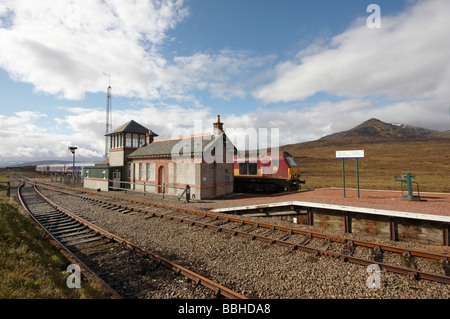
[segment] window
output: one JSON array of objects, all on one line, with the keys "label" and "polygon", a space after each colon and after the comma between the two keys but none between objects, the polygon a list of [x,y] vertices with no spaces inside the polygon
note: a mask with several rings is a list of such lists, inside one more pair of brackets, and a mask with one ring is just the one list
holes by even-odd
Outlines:
[{"label": "window", "polygon": [[295,160],[291,155],[288,155],[285,157],[288,164],[290,168],[297,167],[298,167],[298,165]]},{"label": "window", "polygon": [[138,147],[140,147],[144,145],[145,143],[145,135],[140,135],[139,138],[139,143]]},{"label": "window", "polygon": [[239,174],[242,175],[247,175],[247,163],[239,163]]},{"label": "window", "polygon": [[132,145],[130,145],[134,148],[137,148],[138,146],[139,135],[137,134],[132,134],[133,138],[132,139]]},{"label": "window", "polygon": [[257,163],[239,163],[239,174],[242,175],[257,175]]},{"label": "window", "polygon": [[146,174],[147,181],[155,180],[153,178],[153,176],[151,176],[151,170],[152,172],[151,165],[152,164],[148,163],[146,164],[147,168],[147,176]]},{"label": "window", "polygon": [[104,169],[102,172],[102,178],[105,179],[106,179],[106,172]]},{"label": "window", "polygon": [[126,142],[125,147],[132,147],[132,134],[130,133],[126,133]]},{"label": "window", "polygon": [[118,146],[119,148],[123,147],[123,139],[124,137],[122,133],[121,132],[118,136]]},{"label": "window", "polygon": [[139,180],[143,180],[144,176],[144,164],[142,163],[137,164],[139,165]]},{"label": "window", "polygon": [[249,170],[248,168],[249,173],[247,174],[252,175],[257,175],[257,163],[248,163],[249,165]]},{"label": "window", "polygon": [[89,175],[89,170],[86,170],[85,178],[86,176],[88,179]]}]

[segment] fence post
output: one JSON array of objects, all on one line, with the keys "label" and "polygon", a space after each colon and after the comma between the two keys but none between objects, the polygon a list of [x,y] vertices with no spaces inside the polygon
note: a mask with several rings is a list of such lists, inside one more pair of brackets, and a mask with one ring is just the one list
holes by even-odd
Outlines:
[{"label": "fence post", "polygon": [[189,203],[190,199],[190,194],[191,196],[190,191],[190,186],[188,185],[186,185],[186,202]]},{"label": "fence post", "polygon": [[162,189],[163,196],[162,197],[164,200],[165,196],[165,183],[162,184],[163,190]]}]

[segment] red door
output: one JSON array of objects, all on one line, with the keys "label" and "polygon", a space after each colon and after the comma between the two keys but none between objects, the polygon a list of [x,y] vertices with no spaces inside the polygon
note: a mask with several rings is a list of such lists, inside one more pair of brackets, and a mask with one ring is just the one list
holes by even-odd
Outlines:
[{"label": "red door", "polygon": [[[165,170],[164,166],[160,166],[158,172],[158,185],[163,185],[165,182]],[[162,186],[158,186],[158,193],[163,193],[163,188]]]}]

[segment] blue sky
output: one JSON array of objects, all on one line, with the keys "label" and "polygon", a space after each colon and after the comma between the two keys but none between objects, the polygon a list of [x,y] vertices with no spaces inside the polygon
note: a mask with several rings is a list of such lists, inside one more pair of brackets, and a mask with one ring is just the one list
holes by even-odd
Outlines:
[{"label": "blue sky", "polygon": [[[176,128],[193,129],[195,119],[203,121],[205,128],[209,128],[216,115],[220,113],[226,128],[280,128],[281,145],[318,139],[322,136],[350,128],[372,117],[388,122],[399,122],[441,130],[449,130],[450,26],[446,14],[450,9],[450,2],[445,0],[347,1],[325,0],[316,1],[286,0],[168,0],[162,1],[32,0],[0,1],[0,165],[30,160],[69,159],[68,145],[78,145],[80,157],[86,160],[102,159],[104,147],[106,92],[108,78],[103,73],[111,74],[113,119],[113,128],[133,119],[155,131],[162,137],[170,137]],[[365,10],[371,2],[381,7],[381,28],[367,28],[367,18],[371,15]]]}]

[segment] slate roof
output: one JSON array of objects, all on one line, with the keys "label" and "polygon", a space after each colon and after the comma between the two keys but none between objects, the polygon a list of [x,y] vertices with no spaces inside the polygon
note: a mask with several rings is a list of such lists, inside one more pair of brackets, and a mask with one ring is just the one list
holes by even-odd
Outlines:
[{"label": "slate roof", "polygon": [[[141,134],[145,134],[149,133],[149,129],[136,122],[132,120],[128,122],[115,129],[115,130],[105,135],[107,136],[118,133],[130,133]],[[159,135],[153,132],[152,136],[157,136]]]},{"label": "slate roof", "polygon": [[105,167],[109,166],[109,158],[107,158],[95,164],[95,166],[100,167]]},{"label": "slate roof", "polygon": [[[157,140],[138,149],[129,155],[128,158],[151,157],[180,156],[193,155],[193,154],[205,152],[213,148],[220,140],[224,135],[222,134],[218,136],[210,135],[209,136],[201,135],[185,137],[179,139]],[[227,143],[232,143],[226,136]]]}]

